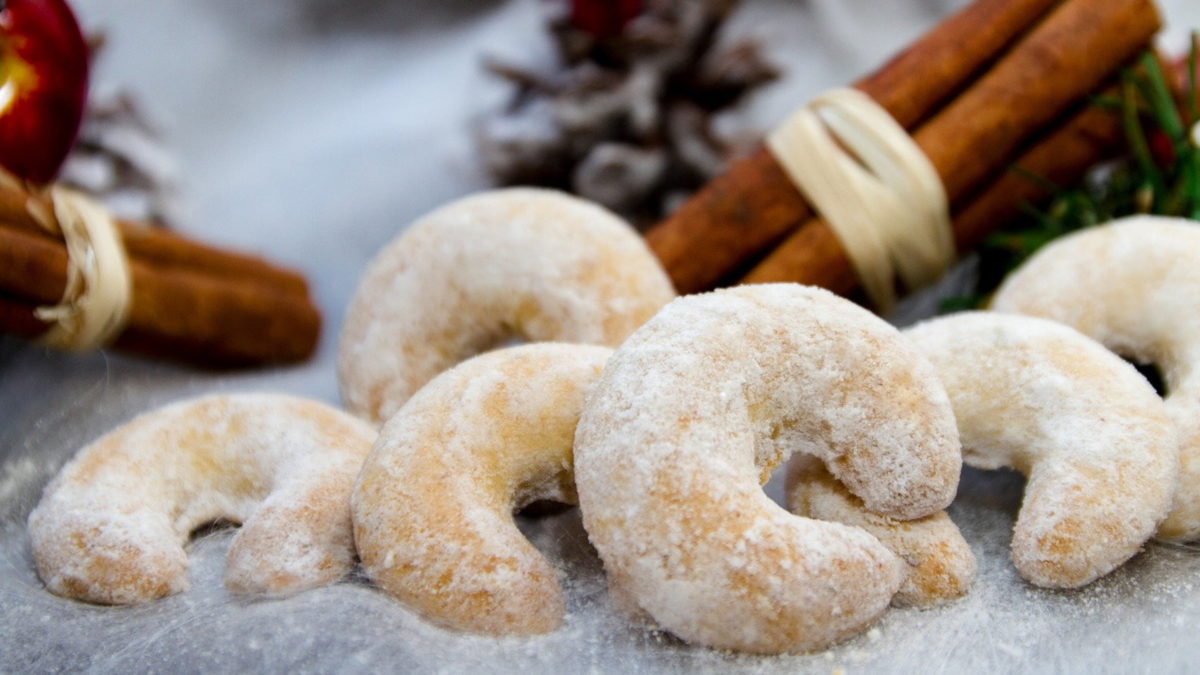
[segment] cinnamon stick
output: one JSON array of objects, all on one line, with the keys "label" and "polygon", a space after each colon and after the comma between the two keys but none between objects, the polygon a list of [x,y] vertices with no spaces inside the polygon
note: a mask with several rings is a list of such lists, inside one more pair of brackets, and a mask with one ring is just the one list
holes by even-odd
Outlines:
[{"label": "cinnamon stick", "polygon": [[[126,250],[130,258],[174,269],[188,269],[217,276],[240,279],[265,285],[284,293],[308,296],[307,283],[303,276],[293,271],[276,266],[256,257],[218,249],[205,245],[171,231],[126,221],[117,221]],[[52,212],[52,206],[44,196],[32,194],[11,181],[0,181],[0,223],[51,239],[56,237],[45,231],[30,213],[31,208]]]},{"label": "cinnamon stick", "polygon": [[[1011,165],[1027,174],[1023,175],[1008,168],[1001,171],[986,189],[971,198],[955,217],[953,226],[958,251],[969,251],[979,245],[987,235],[1019,217],[1023,204],[1038,205],[1047,203],[1054,196],[1044,184],[1066,187],[1080,184],[1090,170],[1104,161],[1118,157],[1127,147],[1119,112],[1087,101],[1065,122],[1032,143]],[[1187,77],[1187,58],[1171,62],[1157,54],[1160,69],[1175,83],[1176,91],[1186,91],[1183,78]],[[1097,98],[1115,99],[1119,97],[1120,89],[1116,83],[1104,88]],[[1031,180],[1029,176],[1035,176],[1041,180]]]},{"label": "cinnamon stick", "polygon": [[[913,138],[936,169],[952,202],[962,200],[989,175],[1001,169],[1020,144],[1090,91],[1094,90],[1101,81],[1148,44],[1161,25],[1157,10],[1150,0],[1070,0],[1053,12],[982,78],[917,131]],[[743,282],[793,281],[827,287],[845,293],[858,285],[844,252],[829,226],[819,218],[809,220],[744,277]]]},{"label": "cinnamon stick", "polygon": [[[813,212],[767,150],[761,147],[755,154],[732,165],[728,172],[710,183],[645,236],[681,294],[710,289],[744,261],[765,251],[811,216]],[[877,72],[854,85],[881,104],[904,127],[910,130],[1058,4],[1058,0],[977,0],[944,21]]]},{"label": "cinnamon stick", "polygon": [[[311,355],[319,334],[320,316],[306,296],[281,292],[264,286],[189,269],[163,268],[142,261],[130,260],[133,293],[127,326],[114,345],[146,354],[171,357],[210,367],[234,367],[301,360]],[[0,226],[0,287],[5,291],[0,319],[0,331],[35,337],[47,328],[34,332],[33,307],[57,303],[66,285],[67,254],[63,244],[38,234]]]},{"label": "cinnamon stick", "polygon": [[[1066,186],[1078,184],[1096,164],[1116,156],[1124,146],[1120,115],[1115,111],[1088,103],[1065,123],[1036,142],[1014,162],[1014,166],[1053,185]],[[959,251],[969,251],[978,246],[989,233],[1020,216],[1022,204],[1038,205],[1047,202],[1053,195],[1042,183],[1005,168],[997,178],[956,214],[953,223],[956,246]]]},{"label": "cinnamon stick", "polygon": [[[1069,185],[1079,182],[1091,167],[1116,153],[1121,145],[1122,133],[1119,116],[1110,111],[1085,104],[1083,109],[1063,124],[1037,141],[1013,163],[1017,166],[1056,185]],[[818,285],[847,296],[860,285],[848,258],[830,229],[818,220],[811,225],[797,232],[743,279],[741,283],[760,283],[785,280]],[[1018,216],[1022,204],[1042,204],[1052,196],[1036,181],[1004,168],[989,186],[977,194],[954,217],[952,225],[958,250],[967,251],[978,245],[987,234]]]}]

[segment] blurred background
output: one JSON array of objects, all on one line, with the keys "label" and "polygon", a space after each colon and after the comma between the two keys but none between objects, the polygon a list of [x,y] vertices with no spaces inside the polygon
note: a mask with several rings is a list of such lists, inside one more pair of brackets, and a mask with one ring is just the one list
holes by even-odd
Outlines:
[{"label": "blurred background", "polygon": [[[164,134],[165,144],[178,162],[182,228],[215,242],[259,252],[308,272],[327,320],[322,354],[328,355],[343,310],[363,263],[411,219],[452,198],[486,186],[471,137],[471,124],[505,104],[513,89],[483,69],[485,56],[544,70],[555,56],[545,24],[545,3],[538,0],[482,1],[380,0],[206,1],[76,0],[75,5],[86,30],[103,32],[108,39],[94,73],[94,87],[128,86]],[[725,30],[725,39],[756,38],[784,76],[761,88],[716,123],[721,130],[767,130],[800,103],[825,88],[846,84],[877,66],[951,10],[965,4],[962,0],[911,0],[883,2],[864,0],[748,0],[734,13]],[[1192,0],[1159,0],[1168,24],[1161,45],[1174,54],[1184,51],[1189,27],[1200,27],[1200,4]]]}]

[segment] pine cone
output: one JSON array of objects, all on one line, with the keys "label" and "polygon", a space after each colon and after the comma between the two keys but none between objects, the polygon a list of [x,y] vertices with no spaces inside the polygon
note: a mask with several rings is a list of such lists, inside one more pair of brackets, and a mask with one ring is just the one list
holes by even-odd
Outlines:
[{"label": "pine cone", "polygon": [[571,12],[561,4],[551,5],[547,25],[557,46],[558,62],[551,72],[541,73],[490,61],[488,69],[513,83],[517,88],[508,108],[485,119],[475,133],[483,165],[497,185],[538,185],[568,190],[607,206],[640,225],[648,225],[725,168],[735,149],[712,131],[712,116],[741,102],[749,92],[778,77],[778,70],[765,60],[757,43],[745,42],[718,48],[718,32],[736,3],[730,0],[660,0],[648,2],[633,16],[629,0],[613,3],[602,0],[574,0]]}]

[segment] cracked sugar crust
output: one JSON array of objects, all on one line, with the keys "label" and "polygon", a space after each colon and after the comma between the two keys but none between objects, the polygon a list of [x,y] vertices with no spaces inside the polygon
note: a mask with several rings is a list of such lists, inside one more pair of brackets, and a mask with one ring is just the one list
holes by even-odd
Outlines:
[{"label": "cracked sugar crust", "polygon": [[953,404],[967,464],[984,470],[1010,466],[1029,477],[1011,543],[1013,561],[1021,575],[1036,585],[1057,588],[1078,588],[1108,573],[1138,552],[1167,514],[1178,480],[1178,439],[1165,407],[1148,382],[1131,366],[1094,341],[1067,326],[1039,318],[981,312],[968,312],[925,322],[906,330],[905,335],[934,363]]},{"label": "cracked sugar crust", "polygon": [[860,308],[825,291],[789,283],[740,287],[673,301],[617,349],[586,404],[576,435],[576,478],[584,526],[624,598],[635,602],[661,626],[690,642],[764,654],[818,649],[861,630],[885,609],[901,581],[901,564],[892,553],[861,529],[794,516],[767,499],[760,485],[793,451],[818,456],[873,509],[909,520],[944,508],[953,499],[960,469],[960,451],[949,402],[930,365],[892,327]]},{"label": "cracked sugar crust", "polygon": [[1170,514],[1160,527],[1158,537],[1174,541],[1200,540],[1200,310],[1200,229],[1195,221],[1159,216],[1134,216],[1069,235],[1050,243],[1006,279],[992,301],[993,310],[1037,316],[1063,322],[1133,361],[1157,365],[1167,386],[1166,407],[1180,434],[1181,482]]},{"label": "cracked sugar crust", "polygon": [[384,427],[357,483],[352,502],[355,538],[367,575],[380,587],[434,622],[460,630],[494,635],[546,633],[561,626],[565,609],[557,570],[519,531],[512,517],[515,510],[537,499],[575,503],[572,466],[574,434],[586,392],[598,377],[612,349],[598,346],[540,343],[498,350],[466,361],[440,375],[420,390]]},{"label": "cracked sugar crust", "polygon": [[321,403],[279,394],[212,395],[180,402],[140,415],[82,449],[51,482],[28,520],[34,559],[46,587],[56,594],[104,604],[138,604],[187,589],[185,542],[196,528],[221,519],[244,524],[229,548],[225,583],[233,591],[281,595],[334,582],[351,570],[354,556],[348,500],[354,479],[375,437],[375,431],[356,418]]},{"label": "cracked sugar crust", "polygon": [[600,207],[562,193],[545,189],[512,188],[471,195],[422,217],[388,245],[372,260],[350,304],[339,344],[338,371],[343,398],[348,410],[379,423],[386,420],[422,385],[453,364],[517,337],[529,342],[554,341],[615,346],[676,295],[667,276],[640,237],[626,222]]},{"label": "cracked sugar crust", "polygon": [[926,607],[946,603],[965,595],[973,584],[977,569],[976,559],[958,528],[944,510],[919,519],[901,521],[868,511],[859,499],[853,495],[825,469],[819,460],[810,456],[796,455],[788,463],[786,497],[789,510],[799,515],[863,528],[899,557],[905,564],[905,580],[892,600],[892,605]]}]

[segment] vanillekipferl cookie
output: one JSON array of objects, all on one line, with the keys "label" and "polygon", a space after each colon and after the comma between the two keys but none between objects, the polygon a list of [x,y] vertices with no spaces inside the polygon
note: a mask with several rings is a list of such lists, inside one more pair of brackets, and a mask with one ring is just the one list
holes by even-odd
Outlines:
[{"label": "vanillekipferl cookie", "polygon": [[419,219],[380,251],[366,271],[351,302],[341,334],[338,355],[338,373],[344,403],[350,411],[382,425],[419,388],[442,371],[467,358],[516,339],[529,342],[554,341],[615,346],[676,295],[660,264],[629,224],[599,206],[557,191],[512,187],[473,195],[442,207]]},{"label": "vanillekipferl cookie", "polygon": [[194,529],[220,519],[242,524],[229,549],[224,583],[232,590],[249,593],[286,594],[334,582],[351,570],[354,560],[349,501],[354,481],[375,437],[375,431],[357,418],[318,402],[277,394],[213,395],[179,402],[138,416],[83,448],[54,478],[28,520],[36,569],[49,590],[57,594],[103,604],[137,604],[182,591],[188,587],[186,542]]},{"label": "vanillekipferl cookie", "polygon": [[1163,403],[1146,380],[1131,366],[1099,344],[1067,326],[1043,319],[989,312],[967,312],[921,323],[906,330],[905,335],[933,363],[951,399],[962,441],[965,463],[979,469],[1014,468],[1028,477],[1011,544],[1012,559],[1021,575],[1036,585],[1057,588],[1078,588],[1113,570],[1139,551],[1168,513],[1178,480],[1178,437]]},{"label": "vanillekipferl cookie", "polygon": [[879,541],[862,529],[793,515],[771,501],[760,487],[774,469],[796,451],[819,458],[869,509],[901,519],[921,518],[944,508],[954,497],[962,461],[950,403],[930,364],[890,325],[854,304],[819,289],[790,284],[741,287],[681,298],[671,303],[616,349],[584,408],[575,439],[576,482],[584,525],[620,598],[635,603],[658,624],[689,642],[740,651],[771,653],[816,650],[862,629],[884,611],[903,580],[903,564]]},{"label": "vanillekipferl cookie", "polygon": [[420,390],[386,424],[358,479],[352,502],[355,538],[366,575],[384,590],[438,624],[461,630],[494,635],[544,633],[560,627],[566,609],[557,569],[519,532],[512,514],[536,499],[574,504],[573,447],[575,430],[586,395],[612,351],[602,346],[538,343],[497,350],[468,360],[439,375]]},{"label": "vanillekipferl cookie", "polygon": [[994,296],[991,307],[997,311],[1032,315],[1063,322],[1134,362],[1158,366],[1166,388],[1164,403],[1178,430],[1180,446],[1180,483],[1170,515],[1160,526],[1157,537],[1170,541],[1200,540],[1200,313],[1197,309],[1200,288],[1200,226],[1192,220],[1159,216],[1134,216],[1064,236],[1046,246],[1007,278]]}]

